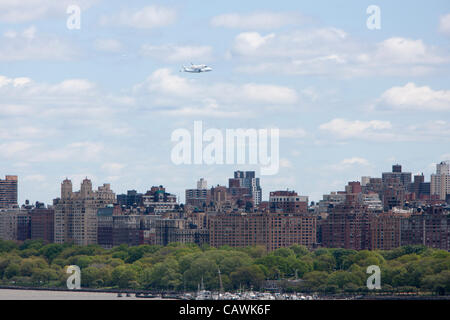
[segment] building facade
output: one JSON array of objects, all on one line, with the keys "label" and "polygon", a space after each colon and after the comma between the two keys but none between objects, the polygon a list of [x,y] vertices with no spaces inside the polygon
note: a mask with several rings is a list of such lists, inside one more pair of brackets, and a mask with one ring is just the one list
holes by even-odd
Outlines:
[{"label": "building facade", "polygon": [[91,181],[86,178],[81,185],[80,191],[76,192],[72,192],[72,182],[67,179],[62,182],[61,187],[61,198],[55,200],[54,242],[61,243],[71,242],[78,245],[97,244],[97,210],[115,202],[115,195],[111,189],[109,183],[99,187],[97,191],[93,191]]},{"label": "building facade", "polygon": [[18,205],[18,177],[14,175],[7,175],[4,180],[0,178],[0,209],[5,209],[13,207]]},{"label": "building facade", "polygon": [[312,247],[316,244],[316,217],[311,215],[262,212],[264,213],[217,213],[211,214],[208,218],[208,227],[210,235],[210,245],[214,247],[218,247],[226,245],[233,247],[242,247],[260,245],[264,246],[270,251],[283,247],[287,247],[296,244]]}]

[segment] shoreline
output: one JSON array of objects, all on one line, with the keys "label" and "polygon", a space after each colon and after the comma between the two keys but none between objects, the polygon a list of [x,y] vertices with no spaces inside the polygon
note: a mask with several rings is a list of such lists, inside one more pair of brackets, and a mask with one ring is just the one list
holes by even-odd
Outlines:
[{"label": "shoreline", "polygon": [[[26,287],[10,286],[0,285],[0,291],[9,290],[16,291],[33,292],[46,291],[44,292],[66,294],[70,293],[75,295],[80,294],[86,294],[115,295],[119,299],[124,299],[131,298],[139,300],[151,299],[154,300],[189,300],[180,298],[185,293],[157,293],[148,291],[128,289],[101,289],[83,288],[76,290],[72,290],[65,288]],[[338,295],[334,296],[328,295],[319,296],[318,300],[450,300],[450,295],[443,296],[429,295],[363,295],[355,294],[353,295]]]}]

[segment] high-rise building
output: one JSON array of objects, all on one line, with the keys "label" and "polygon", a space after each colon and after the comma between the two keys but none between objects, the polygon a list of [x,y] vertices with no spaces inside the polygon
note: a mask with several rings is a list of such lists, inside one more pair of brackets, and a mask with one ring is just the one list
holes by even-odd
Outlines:
[{"label": "high-rise building", "polygon": [[245,171],[247,172],[239,171],[234,171],[234,179],[230,179],[229,184],[229,189],[236,188],[244,188],[248,189],[248,193],[251,197],[254,207],[258,206],[262,200],[262,192],[260,184],[260,179],[255,177],[255,171]]},{"label": "high-rise building", "polygon": [[307,213],[308,207],[308,196],[300,196],[294,191],[276,191],[270,192],[269,201],[269,209],[273,212],[296,213]]},{"label": "high-rise building", "polygon": [[10,209],[4,209],[0,210],[0,239],[5,240],[18,240],[22,241],[26,240],[30,238],[30,216],[28,211],[23,209],[15,208]]},{"label": "high-rise building", "polygon": [[259,245],[265,246],[269,252],[282,247],[288,247],[297,244],[313,247],[316,243],[316,226],[317,220],[316,216],[310,215],[262,212],[252,213],[211,213],[208,217],[208,225],[210,237],[210,245],[214,247],[218,247],[226,245],[233,247],[243,247]]},{"label": "high-rise building", "polygon": [[447,162],[442,162],[436,165],[436,174],[432,174],[431,176],[430,191],[431,195],[438,195],[440,200],[445,200],[450,193],[450,161],[445,161]]},{"label": "high-rise building", "polygon": [[364,176],[362,177],[361,178],[361,186],[363,187],[367,186],[368,183],[369,185],[371,177],[369,176]]},{"label": "high-rise building", "polygon": [[37,207],[30,210],[31,224],[31,239],[36,240],[42,240],[46,243],[50,243],[54,242],[54,208],[37,208]]},{"label": "high-rise building", "polygon": [[139,207],[143,205],[143,194],[139,193],[135,190],[128,190],[126,194],[117,195],[117,201],[119,205],[129,207]]},{"label": "high-rise building", "polygon": [[442,206],[429,206],[413,214],[407,218],[401,220],[401,246],[412,245],[423,245],[429,247],[448,251],[450,248],[450,211]]},{"label": "high-rise building", "polygon": [[186,205],[189,205],[198,209],[202,209],[202,208],[207,206],[208,205],[208,201],[210,194],[210,190],[207,189],[207,181],[202,178],[197,182],[197,189],[187,189],[186,192],[185,196],[186,200]]},{"label": "high-rise building", "polygon": [[370,250],[391,250],[401,246],[401,222],[403,218],[408,217],[410,213],[406,213],[395,211],[390,211],[375,215],[369,215],[369,228]]},{"label": "high-rise building", "polygon": [[347,195],[347,199],[344,203],[335,205],[330,211],[327,218],[322,222],[322,243],[325,247],[350,249],[357,250],[369,249],[369,211],[367,207],[354,201],[352,195]]},{"label": "high-rise building", "polygon": [[197,182],[197,189],[207,189],[207,181],[202,178]]},{"label": "high-rise building", "polygon": [[164,246],[174,242],[183,243],[194,243],[198,245],[202,245],[209,242],[209,231],[205,229],[200,229],[193,226],[185,219],[156,219],[155,222],[155,235],[156,245],[162,245]]},{"label": "high-rise building", "polygon": [[143,205],[151,211],[152,213],[157,214],[171,211],[175,210],[177,204],[176,195],[171,194],[166,192],[165,188],[162,186],[154,186],[143,195]]},{"label": "high-rise building", "polygon": [[10,208],[14,206],[17,206],[18,202],[18,177],[14,175],[6,175],[4,180],[0,179],[0,208]]},{"label": "high-rise building", "polygon": [[92,184],[90,180],[86,178],[81,185],[80,191],[76,192],[72,192],[72,182],[67,179],[62,182],[61,187],[61,198],[54,201],[55,205],[54,242],[59,243],[72,242],[78,245],[97,244],[97,210],[115,202],[115,195],[111,189],[109,183],[99,187],[97,191],[92,191]]},{"label": "high-rise building", "polygon": [[392,166],[392,172],[386,172],[382,173],[382,180],[383,184],[388,183],[391,181],[395,180],[399,181],[404,188],[407,188],[411,182],[412,178],[412,176],[411,172],[402,172],[402,166],[398,164]]}]

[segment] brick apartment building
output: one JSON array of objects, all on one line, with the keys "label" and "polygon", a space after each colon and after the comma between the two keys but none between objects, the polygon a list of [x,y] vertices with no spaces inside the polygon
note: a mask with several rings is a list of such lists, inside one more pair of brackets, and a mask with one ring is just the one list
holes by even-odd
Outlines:
[{"label": "brick apartment building", "polygon": [[214,247],[218,247],[226,245],[233,247],[241,247],[259,245],[264,245],[270,251],[283,247],[287,247],[296,244],[304,245],[310,247],[316,245],[316,217],[311,215],[259,212],[261,213],[213,213],[208,216],[208,222],[210,237],[210,245]]},{"label": "brick apartment building", "polygon": [[331,208],[329,213],[327,219],[323,221],[321,226],[322,230],[322,243],[323,247],[340,248],[359,250],[369,249],[369,211],[367,207],[349,199],[348,199],[342,204],[338,204]]}]

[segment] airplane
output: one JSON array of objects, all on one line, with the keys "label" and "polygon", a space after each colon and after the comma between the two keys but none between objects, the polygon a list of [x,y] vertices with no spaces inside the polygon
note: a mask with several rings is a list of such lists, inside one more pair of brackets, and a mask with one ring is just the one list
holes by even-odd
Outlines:
[{"label": "airplane", "polygon": [[208,72],[212,71],[212,68],[206,65],[194,65],[192,62],[190,67],[183,66],[183,69],[179,71],[181,72],[196,73]]}]

